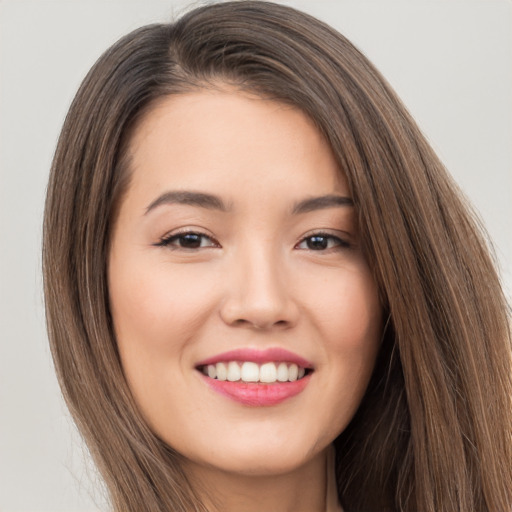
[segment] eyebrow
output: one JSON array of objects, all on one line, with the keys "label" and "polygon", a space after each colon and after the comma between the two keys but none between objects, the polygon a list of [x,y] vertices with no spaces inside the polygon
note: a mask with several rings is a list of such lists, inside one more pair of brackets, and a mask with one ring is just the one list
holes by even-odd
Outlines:
[{"label": "eyebrow", "polygon": [[[194,206],[223,212],[227,212],[229,208],[219,197],[208,193],[189,191],[168,191],[158,197],[146,208],[145,215],[159,206],[167,204],[180,204]],[[315,197],[307,198],[295,204],[292,209],[292,214],[296,215],[318,210],[342,206],[354,206],[353,199],[345,196],[329,195]]]},{"label": "eyebrow", "polygon": [[146,208],[145,215],[159,206],[166,204],[180,204],[200,207],[213,210],[218,210],[224,212],[228,211],[228,206],[217,196],[201,192],[187,191],[169,191],[164,193],[157,198]]},{"label": "eyebrow", "polygon": [[295,204],[292,210],[292,214],[301,214],[313,211],[318,210],[341,206],[354,206],[354,202],[350,197],[334,195],[324,195],[305,199]]}]

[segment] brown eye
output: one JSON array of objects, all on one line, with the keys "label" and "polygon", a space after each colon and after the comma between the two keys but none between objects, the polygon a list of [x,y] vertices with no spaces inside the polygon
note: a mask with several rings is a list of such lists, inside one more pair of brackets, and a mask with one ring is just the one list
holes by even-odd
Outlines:
[{"label": "brown eye", "polygon": [[187,249],[191,250],[210,247],[218,247],[217,243],[205,234],[194,232],[186,232],[173,235],[163,238],[156,246],[169,247],[173,249]]},{"label": "brown eye", "polygon": [[307,237],[302,240],[297,246],[297,248],[310,250],[317,251],[322,251],[335,248],[346,248],[350,247],[350,244],[338,237],[329,234],[325,234],[319,233]]},{"label": "brown eye", "polygon": [[315,250],[324,250],[328,248],[329,244],[329,238],[325,236],[313,236],[306,239],[306,244],[308,248],[308,249]]}]

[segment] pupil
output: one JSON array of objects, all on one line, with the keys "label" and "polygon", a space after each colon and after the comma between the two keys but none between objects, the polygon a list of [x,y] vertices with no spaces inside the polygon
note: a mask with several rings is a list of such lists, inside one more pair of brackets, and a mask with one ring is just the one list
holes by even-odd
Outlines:
[{"label": "pupil", "polygon": [[307,244],[309,249],[315,250],[319,250],[326,249],[328,245],[328,241],[327,237],[321,236],[313,236],[308,239]]},{"label": "pupil", "polygon": [[201,235],[195,234],[185,234],[187,235],[182,235],[180,238],[180,244],[182,247],[189,248],[196,248],[200,247],[201,243]]}]

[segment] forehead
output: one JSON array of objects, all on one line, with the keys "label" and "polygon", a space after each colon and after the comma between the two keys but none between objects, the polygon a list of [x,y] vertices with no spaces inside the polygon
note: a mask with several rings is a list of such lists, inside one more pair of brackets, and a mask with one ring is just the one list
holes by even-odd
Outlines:
[{"label": "forehead", "polygon": [[144,189],[167,186],[197,189],[207,187],[219,193],[242,191],[249,181],[254,193],[269,192],[270,182],[285,185],[292,194],[295,189],[303,195],[305,188],[309,188],[311,194],[340,190],[346,192],[346,182],[339,169],[333,152],[311,119],[300,110],[289,105],[243,92],[230,90],[200,90],[191,93],[169,96],[161,100],[148,111],[135,128],[129,147],[133,177],[132,186]]}]

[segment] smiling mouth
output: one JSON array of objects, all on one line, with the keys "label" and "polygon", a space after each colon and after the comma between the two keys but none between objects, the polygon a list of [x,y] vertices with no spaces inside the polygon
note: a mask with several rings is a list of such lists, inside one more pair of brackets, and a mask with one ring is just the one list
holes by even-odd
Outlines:
[{"label": "smiling mouth", "polygon": [[212,379],[220,381],[268,384],[294,382],[302,379],[313,371],[312,370],[289,362],[266,362],[262,364],[249,361],[227,361],[199,366],[197,369],[205,375]]}]

